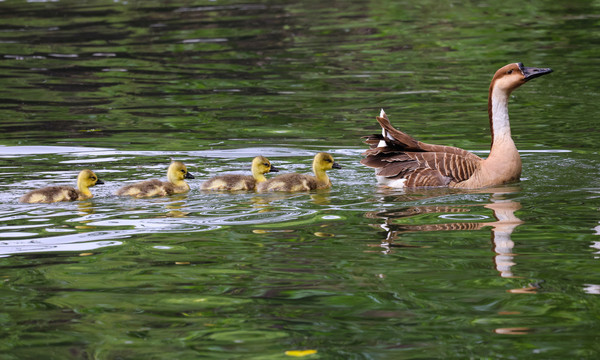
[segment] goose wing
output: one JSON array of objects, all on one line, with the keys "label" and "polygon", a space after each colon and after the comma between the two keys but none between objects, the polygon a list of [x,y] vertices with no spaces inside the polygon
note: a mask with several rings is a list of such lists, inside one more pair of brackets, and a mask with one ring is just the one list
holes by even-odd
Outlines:
[{"label": "goose wing", "polygon": [[479,167],[482,160],[481,158],[465,150],[456,147],[428,144],[416,140],[409,135],[394,128],[383,110],[377,120],[382,128],[382,134],[367,136],[365,141],[371,148],[362,154],[366,157],[360,162],[365,165],[376,169],[376,175],[383,178],[382,183],[386,184],[392,181],[399,180],[402,187],[445,186],[467,180]]}]

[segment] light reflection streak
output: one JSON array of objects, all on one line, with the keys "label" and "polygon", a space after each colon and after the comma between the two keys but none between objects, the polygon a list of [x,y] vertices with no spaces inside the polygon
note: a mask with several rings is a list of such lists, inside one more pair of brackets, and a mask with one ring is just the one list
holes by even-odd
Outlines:
[{"label": "light reflection streak", "polygon": [[6,255],[24,253],[44,252],[75,251],[91,250],[104,247],[122,245],[122,242],[115,240],[130,237],[129,233],[121,231],[97,231],[41,238],[0,241],[0,255]]}]

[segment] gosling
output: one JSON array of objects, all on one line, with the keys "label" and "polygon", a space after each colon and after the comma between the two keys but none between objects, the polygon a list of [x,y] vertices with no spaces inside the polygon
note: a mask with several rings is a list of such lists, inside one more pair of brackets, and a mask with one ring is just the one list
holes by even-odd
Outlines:
[{"label": "gosling", "polygon": [[189,192],[190,188],[185,179],[194,179],[194,176],[188,172],[186,167],[182,162],[176,161],[171,163],[167,171],[168,182],[163,182],[157,179],[148,180],[125,186],[117,190],[116,195],[123,196],[131,196],[137,198],[141,198],[159,196],[166,196],[174,194]]},{"label": "gosling", "polygon": [[262,156],[258,156],[253,159],[251,167],[252,172],[252,176],[248,175],[232,174],[226,174],[213,177],[203,183],[200,189],[207,191],[255,191],[257,184],[267,181],[267,179],[264,174],[271,172],[277,172],[280,170],[272,165],[268,159]]},{"label": "gosling", "polygon": [[322,152],[315,155],[313,162],[313,171],[315,176],[304,174],[292,173],[280,175],[261,183],[257,185],[257,192],[281,191],[288,192],[308,191],[318,189],[323,189],[330,188],[332,184],[326,173],[327,170],[334,169],[341,169],[340,165],[334,161],[333,157],[327,153]]},{"label": "gosling", "polygon": [[96,185],[105,184],[96,175],[93,171],[86,169],[80,172],[77,178],[77,189],[69,186],[50,186],[31,191],[21,197],[19,201],[23,203],[50,203],[66,201],[86,200],[94,197],[88,188]]}]

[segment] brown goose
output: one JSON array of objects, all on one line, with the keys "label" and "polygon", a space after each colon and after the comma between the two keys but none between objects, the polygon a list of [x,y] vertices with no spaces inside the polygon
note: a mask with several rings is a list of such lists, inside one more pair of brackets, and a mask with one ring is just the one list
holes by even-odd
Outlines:
[{"label": "brown goose", "polygon": [[511,136],[508,112],[508,100],[511,92],[529,80],[552,72],[551,68],[542,68],[524,67],[522,63],[513,63],[500,68],[493,76],[489,91],[488,110],[492,135],[491,151],[487,158],[483,159],[472,153],[456,147],[427,144],[416,140],[410,136],[392,127],[384,111],[376,118],[382,128],[382,133],[365,137],[371,148],[364,153],[365,157],[360,163],[375,168],[377,180],[380,185],[396,188],[413,187],[433,187],[446,186],[456,188],[478,188],[509,183],[519,180],[522,166],[520,156]]}]

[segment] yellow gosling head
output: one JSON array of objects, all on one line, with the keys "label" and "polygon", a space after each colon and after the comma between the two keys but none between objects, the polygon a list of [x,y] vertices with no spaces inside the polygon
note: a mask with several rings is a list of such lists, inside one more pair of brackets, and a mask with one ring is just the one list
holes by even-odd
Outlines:
[{"label": "yellow gosling head", "polygon": [[94,172],[88,169],[83,169],[79,174],[77,180],[77,186],[79,191],[84,195],[89,198],[93,197],[93,196],[88,188],[95,185],[104,184],[96,175]]},{"label": "yellow gosling head", "polygon": [[180,185],[185,184],[184,179],[193,179],[195,178],[192,174],[188,172],[186,167],[183,163],[178,161],[173,161],[168,169],[167,173],[168,181],[175,185]]},{"label": "yellow gosling head", "polygon": [[335,162],[333,158],[329,153],[322,152],[315,155],[313,162],[313,171],[320,188],[325,187],[331,186],[331,183],[325,171],[332,169],[332,168],[339,169],[342,167]]},{"label": "yellow gosling head", "polygon": [[266,157],[262,156],[258,156],[253,159],[252,164],[252,172],[254,179],[258,182],[262,182],[267,180],[264,174],[271,172],[277,172],[280,170],[272,166],[270,162]]},{"label": "yellow gosling head", "polygon": [[333,168],[337,169],[341,169],[340,165],[334,161],[333,157],[329,153],[321,152],[316,154],[313,161],[313,170],[315,174],[320,173]]}]

